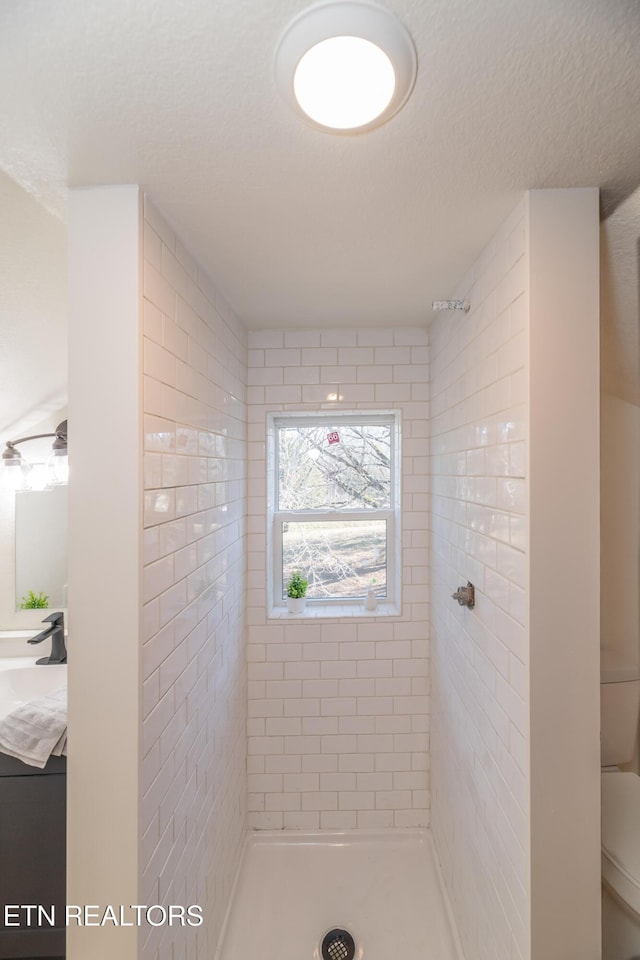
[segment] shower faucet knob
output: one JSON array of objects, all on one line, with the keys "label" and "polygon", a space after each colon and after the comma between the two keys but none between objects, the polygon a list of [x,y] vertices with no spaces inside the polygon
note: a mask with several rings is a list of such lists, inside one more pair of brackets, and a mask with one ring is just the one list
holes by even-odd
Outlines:
[{"label": "shower faucet knob", "polygon": [[452,594],[452,598],[458,601],[459,606],[465,606],[471,609],[475,604],[475,588],[471,582],[467,581],[467,586],[459,586],[457,590]]}]

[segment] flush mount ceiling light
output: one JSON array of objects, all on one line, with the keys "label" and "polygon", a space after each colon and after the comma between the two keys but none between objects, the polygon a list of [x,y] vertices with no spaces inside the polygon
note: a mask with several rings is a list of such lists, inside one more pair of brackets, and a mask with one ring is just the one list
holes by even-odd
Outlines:
[{"label": "flush mount ceiling light", "polygon": [[408,32],[391,12],[365,0],[333,0],[312,6],[293,20],[286,29],[277,48],[275,65],[276,83],[283,98],[297,112],[318,127],[333,132],[362,132],[384,123],[404,105],[414,85],[417,67],[415,48]]}]

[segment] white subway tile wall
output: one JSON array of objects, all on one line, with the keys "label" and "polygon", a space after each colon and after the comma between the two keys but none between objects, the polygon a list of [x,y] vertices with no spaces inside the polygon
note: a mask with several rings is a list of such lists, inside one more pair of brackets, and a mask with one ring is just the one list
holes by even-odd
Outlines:
[{"label": "white subway tile wall", "polygon": [[149,932],[141,953],[145,959],[213,955],[239,861],[246,822],[246,660],[245,656],[246,444],[246,332],[157,210],[145,199],[144,246],[144,631],[142,655],[144,691],[142,798],[141,893],[144,904],[201,904],[207,921],[200,928],[158,927]]},{"label": "white subway tile wall", "polygon": [[[429,821],[428,579],[427,574],[428,365],[426,329],[354,329],[350,330],[277,330],[249,332],[248,409],[249,470],[248,491],[248,731],[249,827],[256,829],[331,830],[426,826]],[[270,412],[331,410],[400,409],[402,416],[402,547],[403,604],[401,617],[268,620],[266,613],[266,414]]]},{"label": "white subway tile wall", "polygon": [[[455,294],[471,301],[470,314],[444,313],[430,326],[431,484],[431,650],[433,702],[433,835],[466,956],[486,960],[527,960],[529,947],[529,822],[528,727],[527,518],[526,446],[528,433],[527,368],[528,284],[524,206],[522,202],[494,237]],[[451,599],[452,591],[469,579],[476,587],[476,607],[471,612]]]}]

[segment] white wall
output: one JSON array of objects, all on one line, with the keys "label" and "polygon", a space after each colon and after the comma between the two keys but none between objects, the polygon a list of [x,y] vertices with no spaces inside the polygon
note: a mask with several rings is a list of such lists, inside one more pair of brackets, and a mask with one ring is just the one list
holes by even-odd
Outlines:
[{"label": "white wall", "polygon": [[640,233],[640,190],[635,190],[601,225],[601,548],[602,552],[601,615],[602,645],[613,649],[624,662],[636,665],[640,660],[640,323],[638,249]]},{"label": "white wall", "polygon": [[246,332],[181,242],[147,199],[144,226],[144,604],[141,851],[141,903],[201,904],[206,924],[194,931],[175,926],[150,930],[141,955],[150,959],[190,955],[213,956],[238,864],[246,811],[245,517],[246,503]]},{"label": "white wall", "polygon": [[238,861],[245,822],[246,787],[245,662],[244,633],[245,396],[246,347],[243,328],[162,217],[147,202],[144,215],[136,186],[72,191],[70,207],[70,413],[75,441],[70,499],[69,808],[68,902],[80,904],[199,904],[206,918],[203,927],[69,928],[69,960],[178,956],[213,955]]},{"label": "white wall", "polygon": [[640,407],[605,392],[601,394],[601,556],[602,646],[615,650],[621,661],[631,664],[640,663]]},{"label": "white wall", "polygon": [[600,806],[599,679],[600,599],[599,448],[599,215],[597,190],[532,191],[528,198],[530,294],[530,484],[530,601],[532,957],[553,960],[572,956],[593,960],[600,957]]},{"label": "white wall", "polygon": [[[521,202],[460,285],[459,293],[471,301],[470,314],[440,314],[430,328],[431,380],[431,459],[432,681],[433,713],[432,757],[434,837],[466,956],[490,960],[528,956],[529,922],[528,638],[526,445],[528,425],[526,366],[527,360],[528,286],[525,235],[525,203]],[[476,606],[471,612],[451,599],[452,591],[469,579],[476,586]]]},{"label": "white wall", "polygon": [[[469,315],[440,317],[430,329],[433,498],[432,586],[433,730],[433,831],[465,951],[469,956],[545,960],[600,956],[599,867],[598,508],[598,215],[596,190],[530,192],[495,236],[456,292],[473,303]],[[455,607],[449,594],[468,578],[479,588],[475,611]]]},{"label": "white wall", "polygon": [[4,173],[0,171],[0,208],[2,215],[0,226],[0,314],[2,321],[0,332],[0,383],[2,387],[2,404],[0,408],[0,440],[9,439],[35,432],[31,427],[67,402],[67,317],[68,313],[66,264],[67,242],[65,225],[48,211],[37,199]]},{"label": "white wall", "polygon": [[[142,523],[141,509],[140,380],[141,349],[140,318],[141,216],[139,190],[131,186],[72,191],[69,200],[69,420],[73,425],[72,472],[69,487],[69,711],[67,903],[75,904],[136,904],[139,893],[140,671],[141,582],[140,559]],[[68,928],[68,957],[72,960],[109,960],[115,953],[124,960],[137,957],[137,933],[133,928]]]},{"label": "white wall", "polygon": [[[249,334],[249,570],[248,574],[249,740],[249,826],[258,829],[335,829],[424,826],[429,820],[428,766],[427,487],[428,372],[425,330],[262,331]],[[266,414],[275,411],[399,409],[402,414],[402,482],[403,604],[401,617],[298,620],[290,623],[266,618],[266,557]]]}]

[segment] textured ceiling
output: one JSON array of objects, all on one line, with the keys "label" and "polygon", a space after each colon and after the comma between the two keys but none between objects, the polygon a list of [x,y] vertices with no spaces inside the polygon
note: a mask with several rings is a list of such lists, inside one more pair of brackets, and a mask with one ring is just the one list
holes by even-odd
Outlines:
[{"label": "textured ceiling", "polygon": [[58,0],[0,0],[0,167],[63,218],[67,186],[138,182],[148,191],[207,267],[225,295],[250,327],[428,322],[432,298],[445,298],[522,190],[535,187],[600,186],[608,209],[640,183],[640,3],[626,0],[388,0],[411,33],[417,49],[419,69],[415,90],[403,110],[385,126],[363,135],[330,136],[300,122],[278,98],[273,80],[273,54],[280,34],[292,16],[307,5],[303,0]]}]

